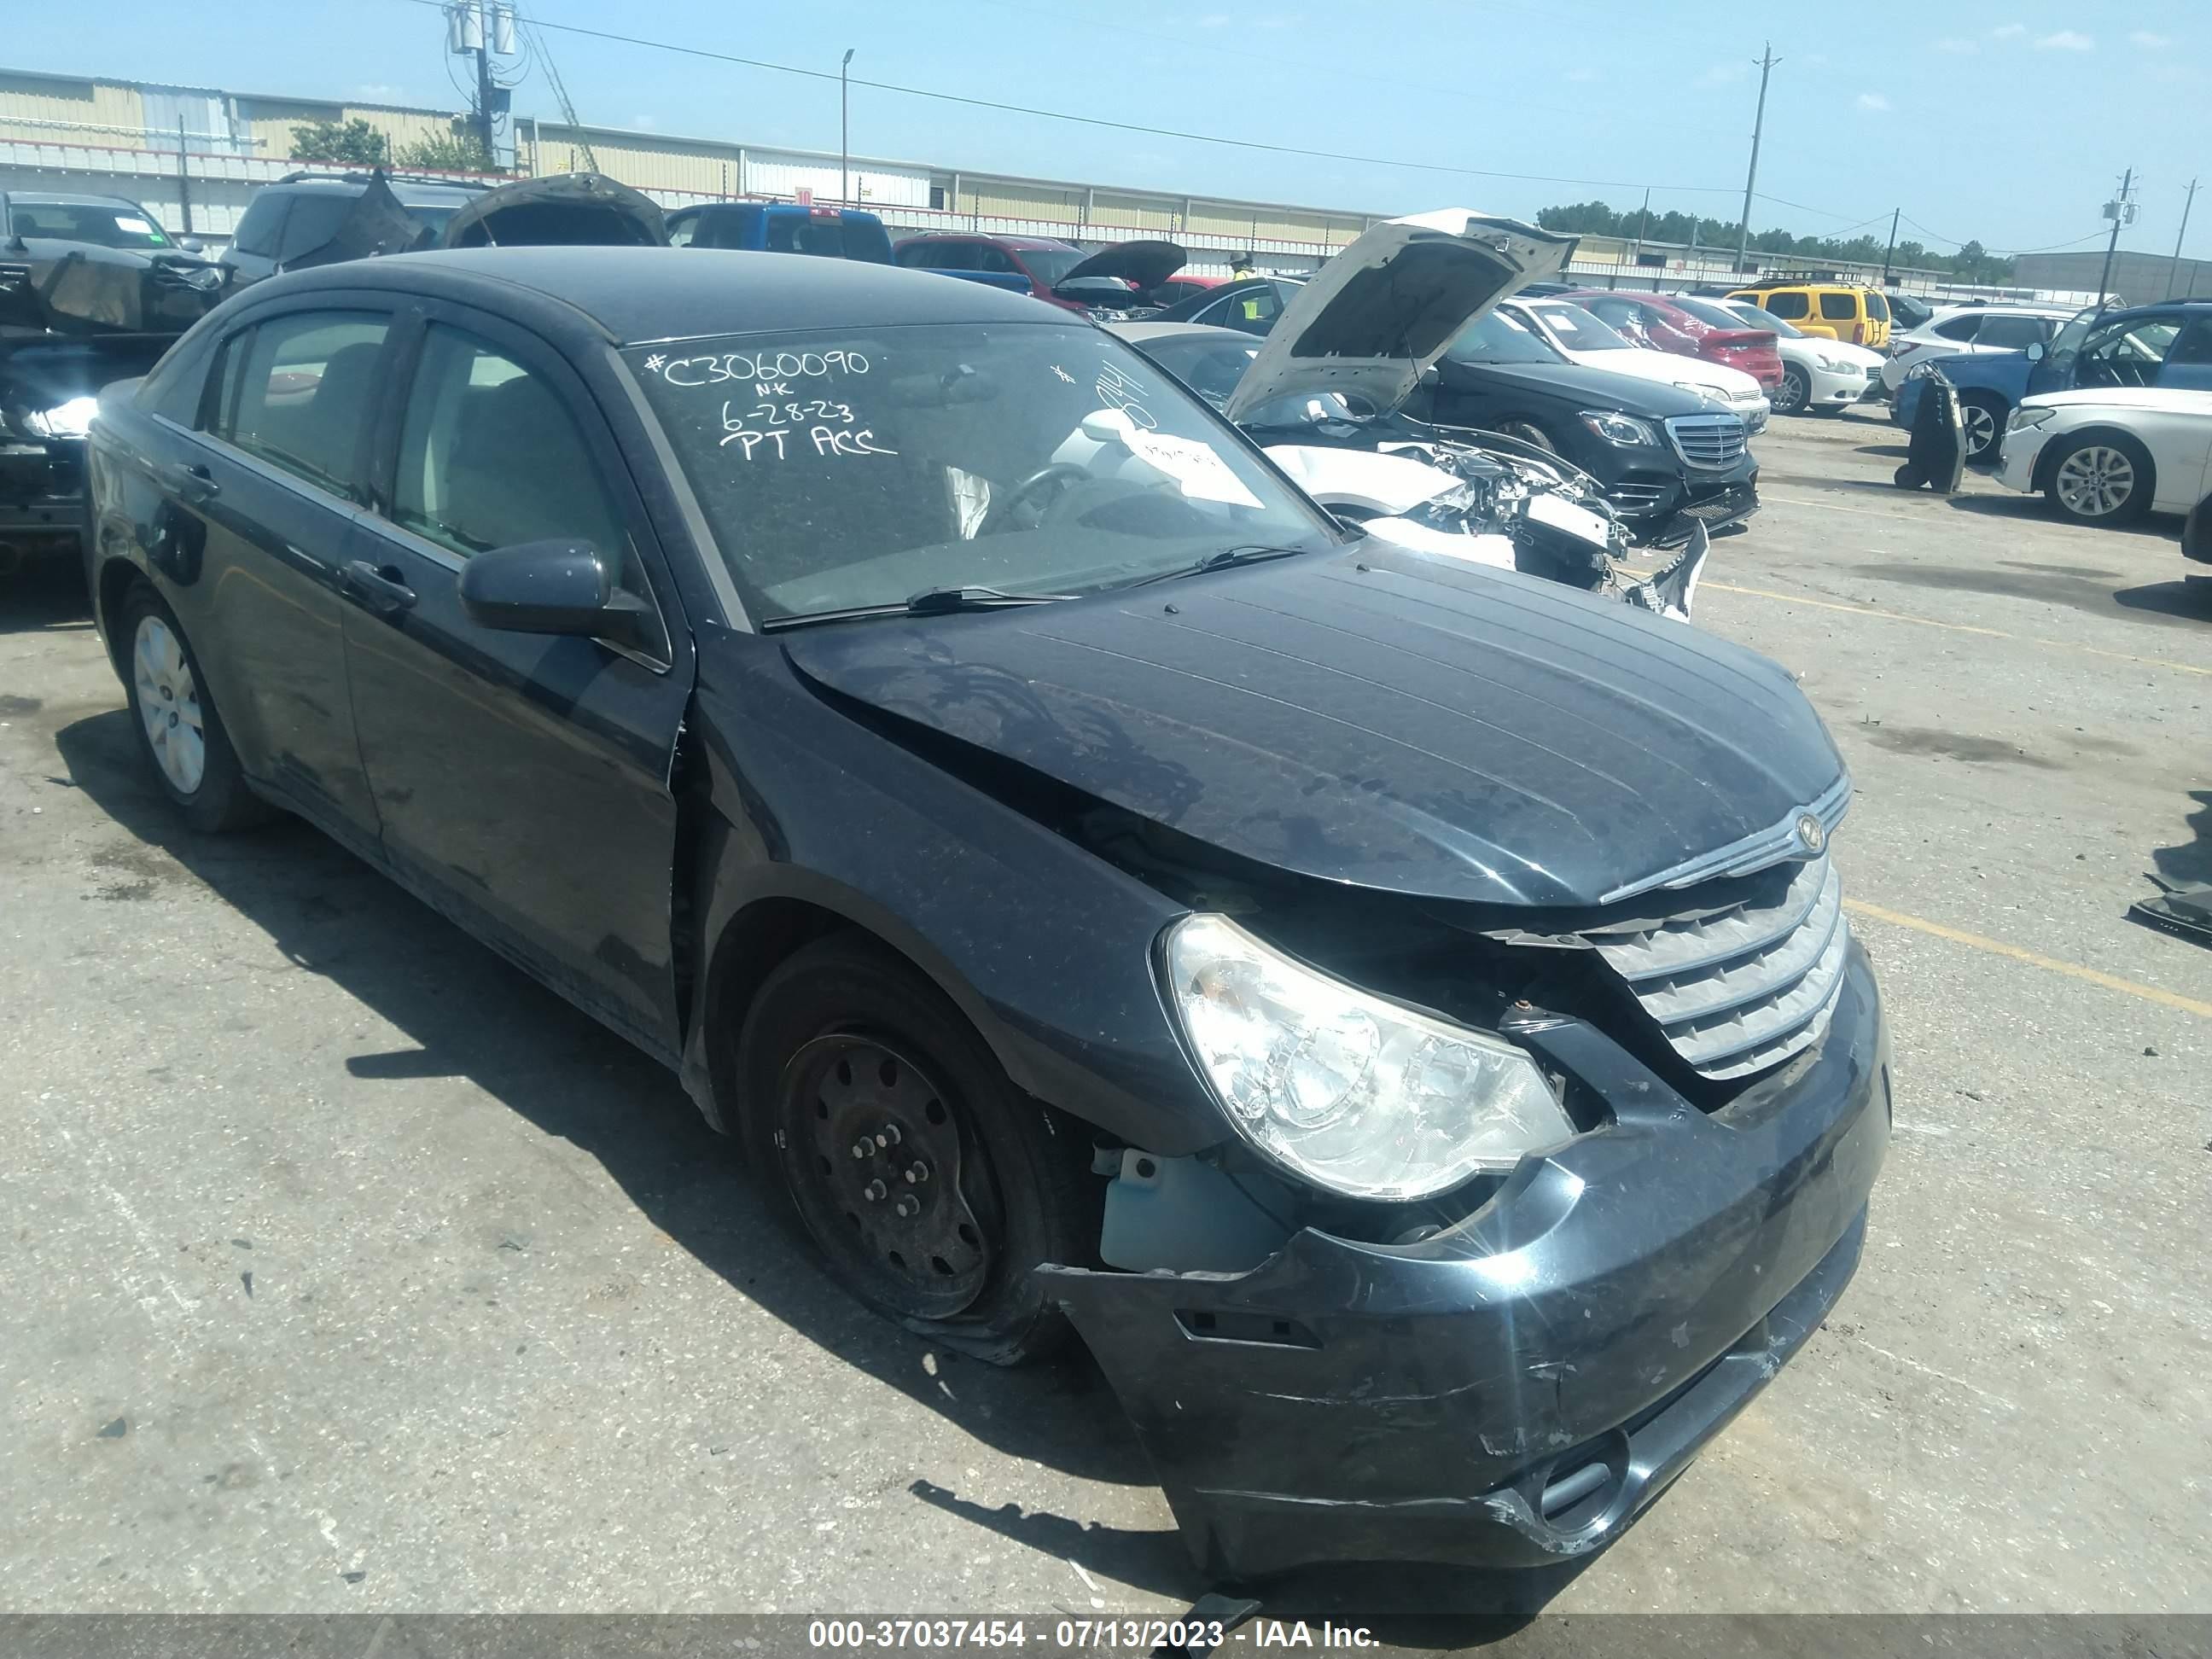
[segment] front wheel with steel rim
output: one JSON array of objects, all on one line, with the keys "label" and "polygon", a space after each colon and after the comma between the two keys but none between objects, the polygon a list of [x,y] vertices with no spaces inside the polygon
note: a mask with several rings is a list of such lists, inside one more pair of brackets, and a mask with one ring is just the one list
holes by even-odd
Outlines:
[{"label": "front wheel with steel rim", "polygon": [[1810,400],[1809,379],[1803,369],[1793,365],[1785,368],[1782,386],[1772,394],[1772,411],[1778,415],[1803,414]]},{"label": "front wheel with steel rim", "polygon": [[1065,1323],[1046,1304],[1032,1269],[1044,1261],[1088,1267],[1095,1261],[1101,1193],[1082,1127],[1018,1091],[959,1010],[929,981],[886,947],[858,933],[837,933],[800,948],[769,974],[744,1016],[732,1072],[740,1096],[732,1116],[763,1185],[850,1293],[906,1327],[980,1359],[1013,1364],[1057,1345]]},{"label": "front wheel with steel rim", "polygon": [[133,722],[139,741],[161,787],[195,830],[217,831],[243,827],[267,817],[267,810],[246,787],[240,767],[199,671],[198,664],[173,614],[149,586],[135,587],[122,608],[118,633]]},{"label": "front wheel with steel rim", "polygon": [[2130,439],[2093,435],[2074,439],[2049,465],[2045,496],[2060,514],[2078,522],[2109,525],[2129,522],[2147,511],[2152,498],[2149,457]]}]

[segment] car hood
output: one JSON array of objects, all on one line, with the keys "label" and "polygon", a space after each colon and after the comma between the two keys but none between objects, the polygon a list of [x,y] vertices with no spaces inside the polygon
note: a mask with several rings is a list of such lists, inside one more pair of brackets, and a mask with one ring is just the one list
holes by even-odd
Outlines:
[{"label": "car hood", "polygon": [[2068,410],[2084,407],[2155,412],[2190,417],[2212,418],[2212,392],[2179,388],[2107,386],[2033,394],[2021,399],[2022,406],[2048,406]]},{"label": "car hood", "polygon": [[1824,727],[1789,675],[1773,663],[1705,633],[1516,574],[1411,554],[1369,539],[1358,547],[1194,577],[1172,584],[988,614],[826,624],[781,636],[797,672],[847,699],[1012,762],[1227,852],[1310,878],[1443,900],[1517,906],[1589,906],[1664,878],[1687,861],[1784,824],[1835,787],[1844,768]]},{"label": "car hood", "polygon": [[220,300],[223,280],[222,267],[213,262],[173,249],[118,249],[46,237],[0,242],[0,327],[83,334],[112,331],[181,333]]},{"label": "car hood", "polygon": [[1590,368],[1578,363],[1507,363],[1462,362],[1447,357],[1437,366],[1442,387],[1449,392],[1455,378],[1462,376],[1575,403],[1581,408],[1601,408],[1650,418],[1662,418],[1711,411],[1711,400],[1665,382]]},{"label": "car hood", "polygon": [[1124,279],[1145,291],[1170,278],[1188,261],[1188,251],[1170,240],[1132,240],[1107,247],[1075,265],[1060,280],[1063,283],[1079,277],[1108,277]]},{"label": "car hood", "polygon": [[492,190],[470,202],[447,222],[438,245],[449,248],[490,246],[669,246],[661,210],[642,193],[597,173],[574,173],[524,179]]},{"label": "car hood", "polygon": [[1457,332],[1505,295],[1563,267],[1578,240],[1515,221],[1455,208],[1384,222],[1366,231],[1300,288],[1270,331],[1256,358],[1235,387],[1224,411],[1233,422],[1275,398],[1332,391],[1360,394],[1381,410],[1398,407]]}]

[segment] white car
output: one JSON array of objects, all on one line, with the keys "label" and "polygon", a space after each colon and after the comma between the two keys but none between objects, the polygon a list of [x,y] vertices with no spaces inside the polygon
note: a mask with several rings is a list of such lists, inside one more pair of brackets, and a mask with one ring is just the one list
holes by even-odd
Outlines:
[{"label": "white car", "polygon": [[[1745,300],[1712,300],[1696,302],[1724,311],[1749,326],[1775,333],[1784,373],[1784,385],[1771,398],[1774,411],[1781,414],[1837,413],[1865,398],[1878,378],[1886,361],[1881,352],[1851,343],[1806,335],[1787,321]],[[1686,295],[1677,302],[1692,305]]]},{"label": "white car", "polygon": [[2166,388],[2103,387],[2029,396],[2013,410],[2003,434],[1996,481],[2017,491],[2044,493],[2060,515],[2082,523],[2123,524],[2151,511],[2187,514],[2212,489],[2212,392]]},{"label": "white car", "polygon": [[1665,383],[1703,396],[1743,419],[1748,433],[1761,431],[1772,406],[1757,380],[1743,371],[1674,353],[1638,347],[1593,313],[1565,300],[1542,298],[1507,300],[1498,308],[1530,329],[1571,361],[1593,368]]},{"label": "white car", "polygon": [[2024,349],[2032,343],[2047,344],[2060,327],[2075,314],[2077,308],[2027,305],[1955,305],[1939,307],[1929,322],[1905,333],[1893,333],[1889,346],[1891,356],[1881,369],[1881,380],[1893,395],[1912,367],[1931,357]]}]

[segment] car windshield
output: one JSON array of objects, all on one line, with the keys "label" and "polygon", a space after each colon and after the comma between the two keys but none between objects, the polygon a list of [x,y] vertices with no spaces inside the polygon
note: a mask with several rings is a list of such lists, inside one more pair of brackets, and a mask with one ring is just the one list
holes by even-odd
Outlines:
[{"label": "car windshield", "polygon": [[1559,301],[1549,301],[1530,308],[1552,331],[1560,345],[1569,351],[1634,349],[1633,343],[1595,314],[1577,306]]},{"label": "car windshield", "polygon": [[765,624],[867,607],[895,607],[925,590],[969,586],[1060,597],[1106,589],[1186,567],[1230,548],[1324,548],[1337,539],[1328,519],[1262,464],[1222,420],[1174,379],[1101,330],[1047,323],[912,325],[689,340],[627,350],[750,613]]},{"label": "car windshield", "polygon": [[1260,348],[1237,334],[1200,334],[1163,340],[1139,342],[1139,348],[1216,409],[1223,409]]},{"label": "car windshield", "polygon": [[122,203],[27,201],[17,198],[9,205],[9,234],[18,236],[62,240],[113,248],[165,248],[173,245],[157,224],[135,205]]},{"label": "car windshield", "polygon": [[1725,308],[1738,316],[1743,325],[1772,332],[1782,337],[1796,338],[1807,337],[1785,319],[1749,302],[1735,301],[1728,303]]},{"label": "car windshield", "polygon": [[1558,351],[1517,318],[1503,310],[1494,310],[1462,329],[1444,354],[1454,361],[1479,363],[1556,363],[1565,361]]},{"label": "car windshield", "polygon": [[428,230],[434,240],[441,235],[447,224],[459,210],[459,205],[428,205],[402,202],[401,205],[409,216]]},{"label": "car windshield", "polygon": [[1058,284],[1077,265],[1090,257],[1078,249],[1051,247],[1023,247],[1017,250],[1017,256],[1034,277],[1049,287]]}]

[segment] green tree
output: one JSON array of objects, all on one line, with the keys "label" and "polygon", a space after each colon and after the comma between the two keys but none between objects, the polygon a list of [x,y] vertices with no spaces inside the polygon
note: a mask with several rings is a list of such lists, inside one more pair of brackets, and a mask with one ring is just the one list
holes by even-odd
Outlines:
[{"label": "green tree", "polygon": [[503,171],[486,149],[480,137],[473,132],[456,132],[450,135],[418,139],[400,149],[397,159],[401,166],[424,170],[492,172]]},{"label": "green tree", "polygon": [[293,126],[293,158],[303,161],[368,165],[388,162],[391,158],[389,137],[365,119],[356,118],[344,122],[325,120]]},{"label": "green tree", "polygon": [[[1829,261],[1879,264],[1886,249],[1886,238],[1863,234],[1846,239],[1795,234],[1776,227],[1753,232],[1748,244],[1754,251],[1786,255],[1810,265]],[[1891,258],[1893,267],[1944,272],[1970,282],[2000,283],[2011,279],[2012,261],[1990,253],[1979,241],[1969,241],[1952,255],[1934,252],[1914,241],[1899,243]],[[1591,201],[1543,209],[1538,222],[1547,228],[1575,234],[1633,238],[1637,234],[1640,207],[1620,212],[1603,202]],[[1644,233],[1649,242],[1699,245],[1732,253],[1741,234],[1740,224],[1675,212],[1654,212]]]}]

